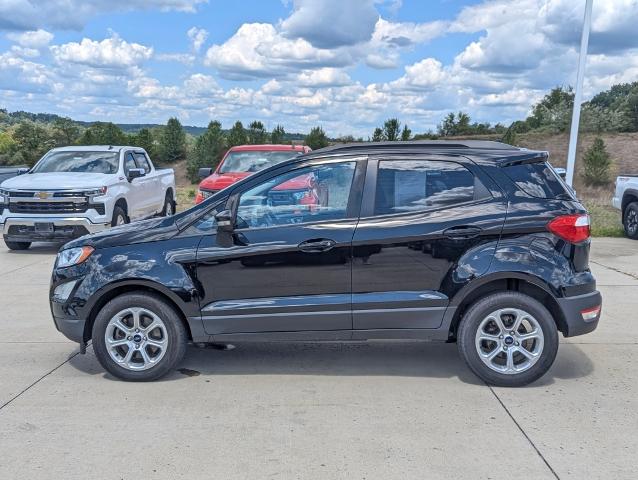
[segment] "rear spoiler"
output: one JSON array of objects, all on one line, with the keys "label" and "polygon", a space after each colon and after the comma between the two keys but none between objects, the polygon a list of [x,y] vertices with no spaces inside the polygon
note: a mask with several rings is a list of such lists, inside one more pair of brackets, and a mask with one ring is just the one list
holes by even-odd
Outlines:
[{"label": "rear spoiler", "polygon": [[514,165],[528,164],[533,163],[539,163],[548,161],[549,156],[548,152],[544,151],[538,151],[512,157],[505,157],[497,161],[497,165],[500,167],[506,167]]}]

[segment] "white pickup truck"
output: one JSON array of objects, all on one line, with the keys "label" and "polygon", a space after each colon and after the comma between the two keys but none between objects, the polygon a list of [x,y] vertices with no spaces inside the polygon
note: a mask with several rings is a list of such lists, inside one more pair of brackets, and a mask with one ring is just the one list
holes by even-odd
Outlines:
[{"label": "white pickup truck", "polygon": [[7,248],[14,250],[27,250],[33,241],[57,241],[70,239],[118,225],[158,215],[172,215],[175,210],[175,182],[173,169],[156,169],[145,151],[141,148],[124,146],[76,146],[52,149],[27,172],[4,181],[0,185],[0,225]]},{"label": "white pickup truck", "polygon": [[616,178],[615,191],[612,201],[612,206],[621,211],[621,219],[624,227],[625,233],[630,239],[638,239],[638,176],[623,175]]}]

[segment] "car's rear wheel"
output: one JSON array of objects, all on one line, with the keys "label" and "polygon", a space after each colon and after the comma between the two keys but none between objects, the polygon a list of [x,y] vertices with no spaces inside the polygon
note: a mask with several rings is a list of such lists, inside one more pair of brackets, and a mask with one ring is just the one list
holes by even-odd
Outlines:
[{"label": "car's rear wheel", "polygon": [[559,343],[556,323],[548,310],[539,302],[533,298],[517,292],[500,292],[488,296],[479,300],[469,307],[460,324],[457,337],[459,352],[471,370],[488,384],[509,387],[524,386],[538,379],[548,371],[555,359]]},{"label": "car's rear wheel", "polygon": [[98,314],[93,326],[92,339],[95,353],[100,363],[108,372],[121,379],[129,381],[150,381],[160,378],[175,368],[182,360],[184,356],[188,337],[183,323],[174,309],[159,296],[147,293],[129,293],[117,297],[106,304]]},{"label": "car's rear wheel", "polygon": [[638,240],[638,202],[632,202],[625,208],[623,216],[623,224],[626,236],[631,239]]},{"label": "car's rear wheel", "polygon": [[7,247],[11,250],[16,251],[27,250],[31,246],[31,242],[21,242],[9,241],[5,238],[4,237],[4,241]]},{"label": "car's rear wheel", "polygon": [[168,217],[174,215],[175,211],[175,203],[173,199],[171,192],[167,192],[166,195],[164,205],[162,212],[162,216]]}]

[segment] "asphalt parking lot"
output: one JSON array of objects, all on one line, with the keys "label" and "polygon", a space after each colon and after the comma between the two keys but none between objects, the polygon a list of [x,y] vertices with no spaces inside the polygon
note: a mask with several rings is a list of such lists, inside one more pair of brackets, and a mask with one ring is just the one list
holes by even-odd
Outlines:
[{"label": "asphalt parking lot", "polygon": [[636,478],[638,443],[638,347],[638,243],[623,239],[595,239],[592,249],[592,266],[605,302],[599,330],[587,336],[563,339],[555,365],[543,379],[523,389],[489,388],[470,373],[458,357],[455,345],[401,342],[334,344],[253,344],[226,351],[190,347],[183,367],[161,382],[140,384],[119,382],[104,373],[89,347],[86,356],[54,329],[48,306],[48,281],[57,246],[36,246],[27,252],[10,252],[0,243],[0,479],[98,478],[103,479],[301,478],[305,479],[448,478]]}]

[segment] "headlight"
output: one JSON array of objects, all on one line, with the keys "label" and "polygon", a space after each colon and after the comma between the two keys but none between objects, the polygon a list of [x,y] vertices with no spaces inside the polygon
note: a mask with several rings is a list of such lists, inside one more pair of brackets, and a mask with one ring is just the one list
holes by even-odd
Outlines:
[{"label": "headlight", "polygon": [[9,191],[2,189],[0,189],[0,204],[8,204],[9,202],[9,198],[10,194]]},{"label": "headlight", "polygon": [[97,196],[101,196],[106,194],[108,189],[106,186],[100,188],[83,192],[85,196],[90,196],[88,197]]},{"label": "headlight", "polygon": [[88,246],[78,247],[65,250],[58,253],[56,264],[57,268],[64,268],[80,264],[84,262],[93,252],[95,248]]},{"label": "headlight", "polygon": [[200,188],[199,193],[203,199],[206,199],[217,193],[216,191],[202,190]]}]

